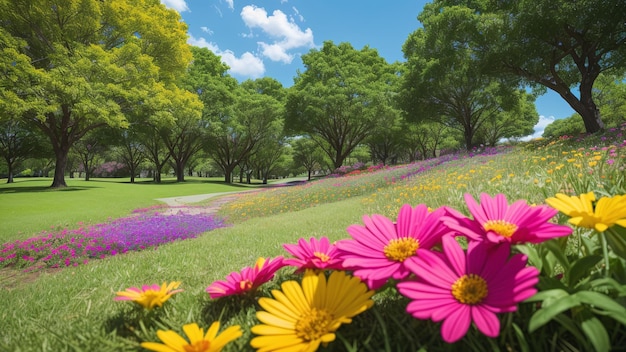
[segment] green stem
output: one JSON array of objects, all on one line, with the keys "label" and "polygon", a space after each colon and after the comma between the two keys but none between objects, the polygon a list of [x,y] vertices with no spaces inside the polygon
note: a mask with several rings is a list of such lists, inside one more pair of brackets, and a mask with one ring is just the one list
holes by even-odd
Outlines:
[{"label": "green stem", "polygon": [[608,247],[606,238],[606,234],[603,232],[598,235],[600,235],[602,248],[605,266],[605,277],[609,277],[610,276],[609,272],[610,268],[609,264]]}]

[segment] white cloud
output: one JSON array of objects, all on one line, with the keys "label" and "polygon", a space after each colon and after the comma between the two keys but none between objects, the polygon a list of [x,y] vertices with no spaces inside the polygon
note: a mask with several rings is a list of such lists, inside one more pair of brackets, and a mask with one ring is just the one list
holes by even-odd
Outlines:
[{"label": "white cloud", "polygon": [[202,31],[209,34],[210,35],[212,35],[214,32],[212,30],[205,26],[201,26],[203,27],[200,27]]},{"label": "white cloud", "polygon": [[286,15],[281,10],[275,10],[269,17],[265,9],[256,7],[252,5],[248,5],[243,8],[241,12],[241,16],[244,22],[249,29],[259,28],[266,34],[276,40],[272,43],[258,42],[261,49],[262,54],[273,61],[279,61],[289,64],[294,59],[294,54],[290,54],[288,51],[296,48],[305,47],[309,48],[314,47],[314,43],[312,30],[308,28],[302,32],[299,26],[292,21],[288,20]]},{"label": "white cloud", "polygon": [[229,71],[230,75],[246,78],[254,79],[262,77],[265,72],[265,67],[263,62],[260,58],[249,52],[246,52],[238,58],[232,50],[226,50],[222,51],[214,42],[208,42],[204,37],[196,38],[190,35],[188,42],[191,45],[207,48],[220,57],[222,62],[230,67]]},{"label": "white cloud", "polygon": [[161,0],[161,3],[165,5],[169,8],[171,8],[179,12],[182,12],[189,11],[189,7],[187,5],[185,0]]},{"label": "white cloud", "polygon": [[225,0],[228,5],[229,9],[233,10],[234,8],[234,0]]},{"label": "white cloud", "polygon": [[304,22],[304,18],[299,12],[296,7],[292,7],[292,9],[294,12],[296,17],[302,22]]},{"label": "white cloud", "polygon": [[547,126],[555,121],[555,120],[554,116],[546,117],[542,115],[540,115],[538,123],[534,126],[534,133],[531,135],[522,138],[523,141],[528,141],[537,138],[541,137],[546,127]]}]

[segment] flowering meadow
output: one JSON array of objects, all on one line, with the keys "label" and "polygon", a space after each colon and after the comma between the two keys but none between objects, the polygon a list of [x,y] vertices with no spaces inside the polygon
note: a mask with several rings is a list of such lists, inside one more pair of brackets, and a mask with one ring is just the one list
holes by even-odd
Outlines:
[{"label": "flowering meadow", "polygon": [[75,229],[65,229],[54,231],[46,231],[38,236],[3,244],[0,248],[0,267],[15,267],[22,268],[25,272],[47,268],[58,268],[86,264],[93,259],[102,259],[131,251],[138,251],[148,249],[156,249],[159,245],[179,240],[189,239],[216,228],[225,226],[224,220],[208,214],[193,214],[181,209],[175,214],[164,214],[158,210],[165,209],[162,205],[156,207],[137,209],[132,216],[112,220],[108,222],[89,226],[80,226]]},{"label": "flowering meadow", "polygon": [[509,147],[448,156],[406,165],[367,169],[317,180],[300,186],[284,187],[245,194],[222,208],[217,216],[228,224],[195,238],[159,245],[158,250],[127,253],[44,274],[34,282],[9,290],[0,290],[0,317],[6,326],[0,337],[0,349],[23,351],[91,350],[104,351],[445,351],[605,351],[622,349],[626,344],[626,146],[625,126],[598,136],[570,136],[555,140],[538,140]]}]

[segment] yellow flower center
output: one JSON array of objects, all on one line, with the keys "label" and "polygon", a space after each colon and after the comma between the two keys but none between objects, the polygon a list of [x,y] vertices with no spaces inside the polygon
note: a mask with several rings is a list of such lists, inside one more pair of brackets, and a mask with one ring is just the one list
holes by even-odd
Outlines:
[{"label": "yellow flower center", "polygon": [[391,260],[402,262],[406,259],[415,255],[418,248],[419,248],[419,244],[418,240],[412,237],[405,237],[401,238],[393,239],[384,247],[384,253],[387,258]]},{"label": "yellow flower center", "polygon": [[488,290],[486,281],[481,277],[475,274],[468,275],[464,275],[460,278],[456,280],[452,287],[452,294],[460,303],[472,305],[479,303],[487,296]]},{"label": "yellow flower center", "polygon": [[245,281],[240,281],[240,289],[246,291],[251,289],[253,284],[252,283],[250,280],[243,280]]},{"label": "yellow flower center", "polygon": [[314,256],[317,258],[318,258],[323,262],[327,262],[331,259],[330,258],[327,254],[320,252],[314,252]]},{"label": "yellow flower center", "polygon": [[185,352],[206,352],[210,350],[210,342],[207,340],[202,340],[200,341],[195,342],[197,343],[186,345],[184,345],[183,348]]},{"label": "yellow flower center", "polygon": [[324,335],[330,332],[329,328],[332,322],[332,315],[325,310],[322,309],[312,308],[308,315],[304,316],[296,323],[295,328],[296,336],[307,341],[312,341],[320,338]]},{"label": "yellow flower center", "polygon": [[517,225],[508,222],[503,220],[489,220],[483,226],[486,231],[492,231],[503,237],[509,238],[517,231],[518,227]]},{"label": "yellow flower center", "polygon": [[144,307],[149,309],[153,308],[158,305],[159,307],[162,303],[163,299],[165,295],[161,291],[149,290],[145,290],[138,299],[136,299],[137,303],[138,303]]}]

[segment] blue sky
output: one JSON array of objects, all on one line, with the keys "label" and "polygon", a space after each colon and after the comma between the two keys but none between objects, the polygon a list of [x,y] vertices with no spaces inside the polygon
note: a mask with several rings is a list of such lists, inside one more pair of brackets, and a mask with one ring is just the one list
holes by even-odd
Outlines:
[{"label": "blue sky", "polygon": [[[396,0],[388,2],[355,0],[205,0],[161,0],[165,5],[178,11],[187,25],[190,44],[208,48],[221,57],[230,68],[229,74],[241,81],[263,77],[274,77],[286,87],[291,86],[298,71],[304,70],[300,56],[323,45],[324,41],[332,40],[335,44],[349,41],[357,50],[367,46],[374,49],[389,62],[403,61],[402,46],[410,34],[420,26],[417,17],[427,0]],[[541,117],[540,123],[536,126],[536,132],[540,134],[544,127],[555,119],[569,117],[574,111],[555,93],[550,92],[536,99],[537,110]]]}]

